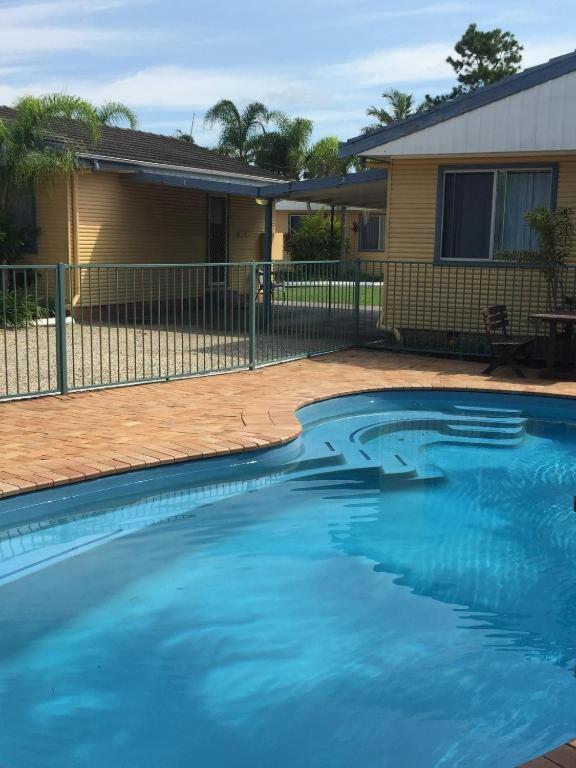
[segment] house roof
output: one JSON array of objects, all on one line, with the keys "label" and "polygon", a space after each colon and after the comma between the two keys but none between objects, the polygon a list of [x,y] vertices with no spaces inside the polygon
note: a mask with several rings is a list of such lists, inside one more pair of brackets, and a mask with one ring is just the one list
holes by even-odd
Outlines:
[{"label": "house roof", "polygon": [[521,72],[453,99],[439,106],[422,113],[418,113],[406,119],[350,139],[340,146],[340,156],[344,158],[359,153],[370,154],[370,150],[475,110],[572,72],[576,71],[576,50],[562,56],[554,58],[543,64],[529,68]]},{"label": "house roof", "polygon": [[[50,132],[52,140],[76,144],[78,151],[78,156],[127,163],[195,170],[237,176],[247,176],[267,180],[280,180],[279,175],[226,156],[216,151],[173,137],[130,129],[102,125],[100,140],[95,145],[90,143],[86,130],[79,122],[68,120],[57,120]],[[7,121],[14,118],[16,109],[0,105],[0,119]]]}]

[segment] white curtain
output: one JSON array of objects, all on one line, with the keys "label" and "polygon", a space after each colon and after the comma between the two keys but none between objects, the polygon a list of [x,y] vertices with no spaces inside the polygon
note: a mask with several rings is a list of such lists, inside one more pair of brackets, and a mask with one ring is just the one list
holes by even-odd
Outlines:
[{"label": "white curtain", "polygon": [[548,170],[541,171],[498,171],[495,231],[495,251],[502,250],[535,250],[537,246],[536,236],[525,221],[525,213],[539,206],[549,207],[551,196],[552,172]]}]

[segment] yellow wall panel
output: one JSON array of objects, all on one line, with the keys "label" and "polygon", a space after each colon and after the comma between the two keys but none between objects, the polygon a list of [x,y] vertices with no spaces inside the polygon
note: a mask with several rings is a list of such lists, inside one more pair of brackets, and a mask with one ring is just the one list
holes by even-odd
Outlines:
[{"label": "yellow wall panel", "polygon": [[69,258],[70,238],[69,192],[67,179],[61,179],[48,186],[43,187],[38,190],[36,196],[36,203],[37,225],[40,230],[38,241],[38,253],[26,258],[26,261],[45,264],[68,263]]}]

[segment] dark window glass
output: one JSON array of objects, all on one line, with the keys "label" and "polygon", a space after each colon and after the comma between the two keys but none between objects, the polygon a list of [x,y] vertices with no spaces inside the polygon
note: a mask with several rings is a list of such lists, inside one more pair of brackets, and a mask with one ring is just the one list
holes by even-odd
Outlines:
[{"label": "dark window glass", "polygon": [[361,216],[360,221],[360,238],[359,249],[366,251],[384,251],[384,215],[374,215]]},{"label": "dark window glass", "polygon": [[442,258],[450,260],[489,260],[491,253],[491,230],[494,172],[446,172],[445,177],[442,231]]},{"label": "dark window glass", "polygon": [[17,226],[22,228],[26,228],[28,232],[26,253],[37,253],[38,249],[38,240],[35,191],[31,188],[20,196],[10,205],[8,213]]},{"label": "dark window glass", "polygon": [[299,231],[302,225],[303,216],[299,215],[289,215],[289,225],[288,229],[290,233]]},{"label": "dark window glass", "polygon": [[[222,263],[227,261],[227,241],[228,237],[227,230],[227,199],[223,197],[211,197],[209,201],[209,237],[208,260],[212,263]],[[211,271],[211,278],[213,282],[222,282],[225,278],[225,267],[217,267]]]}]

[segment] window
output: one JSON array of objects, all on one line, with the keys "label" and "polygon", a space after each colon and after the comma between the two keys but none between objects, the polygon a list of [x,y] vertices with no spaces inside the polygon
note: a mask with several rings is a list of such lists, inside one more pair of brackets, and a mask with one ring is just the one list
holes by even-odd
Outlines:
[{"label": "window", "polygon": [[360,230],[359,251],[384,251],[384,235],[385,231],[383,215],[369,215],[366,217],[361,215],[360,222]]},{"label": "window", "polygon": [[36,196],[33,188],[31,186],[25,193],[18,197],[16,201],[9,207],[8,213],[16,226],[20,228],[26,228],[30,234],[26,244],[26,254],[38,253],[38,237],[36,211]]},{"label": "window", "polygon": [[289,215],[288,230],[289,233],[296,232],[300,230],[302,223],[303,219],[303,215]]},{"label": "window", "polygon": [[443,195],[442,200],[440,258],[447,261],[462,260],[479,262],[492,260],[499,250],[532,249],[536,246],[535,236],[525,221],[525,213],[539,206],[551,207],[552,200],[553,168],[521,169],[443,170]]}]

